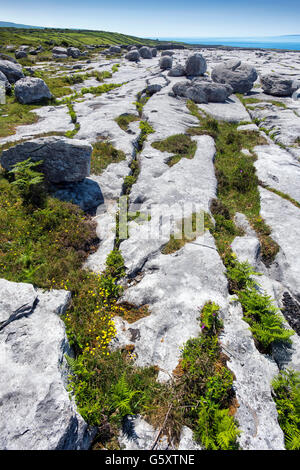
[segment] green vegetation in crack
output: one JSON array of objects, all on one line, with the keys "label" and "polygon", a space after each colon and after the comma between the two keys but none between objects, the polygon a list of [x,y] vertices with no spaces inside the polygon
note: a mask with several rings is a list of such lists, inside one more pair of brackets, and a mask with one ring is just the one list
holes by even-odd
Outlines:
[{"label": "green vegetation in crack", "polygon": [[170,166],[172,166],[179,162],[183,158],[193,159],[197,148],[197,143],[190,138],[190,136],[183,134],[177,134],[179,135],[174,135],[167,138],[165,140],[153,142],[152,145],[155,149],[173,154],[172,158],[171,156],[166,163]]},{"label": "green vegetation in crack", "polygon": [[277,408],[279,425],[280,425],[284,433],[285,439],[285,445],[287,450],[300,450],[300,373],[292,370],[284,370],[272,381],[273,391],[273,397]]},{"label": "green vegetation in crack", "polygon": [[275,306],[271,297],[266,294],[260,293],[258,289],[260,285],[251,277],[259,274],[252,269],[251,265],[247,262],[240,263],[234,255],[227,257],[227,276],[229,280],[229,284],[230,290],[236,294],[243,309],[243,318],[249,325],[257,346],[260,351],[264,353],[271,354],[271,346],[275,343],[281,342],[290,344],[290,338],[295,331],[286,329],[284,325],[284,320],[280,312]]},{"label": "green vegetation in crack", "polygon": [[104,141],[99,141],[93,144],[93,150],[91,160],[91,173],[97,175],[101,175],[104,170],[106,169],[109,164],[113,163],[117,163],[121,161],[126,159],[125,153],[121,150],[117,150],[111,143]]},{"label": "green vegetation in crack", "polygon": [[139,121],[140,119],[139,117],[133,114],[127,113],[126,113],[117,117],[115,120],[121,129],[125,131],[126,132],[128,131],[128,127],[131,122]]},{"label": "green vegetation in crack", "polygon": [[[226,261],[226,255],[231,252],[230,244],[240,231],[234,225],[233,218],[236,212],[243,212],[248,219],[252,227],[257,233],[261,246],[262,259],[267,266],[271,264],[279,250],[277,243],[270,237],[271,231],[270,227],[266,225],[260,214],[260,197],[258,187],[258,179],[256,175],[254,164],[256,157],[252,150],[257,145],[262,145],[266,143],[265,139],[256,131],[237,131],[238,124],[218,121],[203,114],[192,101],[188,101],[187,106],[191,113],[199,119],[199,127],[193,127],[188,131],[192,135],[209,135],[214,138],[216,147],[215,166],[215,172],[218,184],[218,195],[219,205],[210,207],[216,222],[216,226],[213,234],[216,240],[217,247],[222,259]],[[248,156],[241,152],[242,148],[250,150],[252,156]]]}]

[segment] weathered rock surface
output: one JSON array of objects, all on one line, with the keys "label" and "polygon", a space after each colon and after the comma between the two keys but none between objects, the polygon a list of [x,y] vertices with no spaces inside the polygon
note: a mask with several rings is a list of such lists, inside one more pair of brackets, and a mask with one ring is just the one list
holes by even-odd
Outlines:
[{"label": "weathered rock surface", "polygon": [[184,76],[186,75],[186,71],[184,66],[180,64],[176,64],[168,73],[169,76],[175,77],[179,77]]},{"label": "weathered rock surface", "polygon": [[232,88],[234,93],[248,93],[252,89],[253,85],[257,78],[257,73],[254,67],[248,64],[243,63],[239,60],[231,60],[219,65],[212,70],[212,80],[218,83],[229,84]]},{"label": "weathered rock surface", "polygon": [[52,95],[47,85],[42,79],[33,77],[25,77],[25,78],[18,80],[15,86],[15,96],[18,101],[23,104],[30,104],[42,101],[51,99]]},{"label": "weathered rock surface", "polygon": [[68,371],[64,354],[71,354],[67,340],[64,325],[59,316],[65,311],[71,295],[65,291],[55,291],[44,293],[35,290],[30,284],[12,283],[1,279],[0,284],[0,304],[1,320],[8,320],[0,325],[0,409],[1,413],[0,448],[10,450],[71,450],[89,448],[94,434],[77,412],[66,388]]},{"label": "weathered rock surface", "polygon": [[15,146],[3,151],[1,158],[1,164],[6,170],[10,170],[14,164],[30,158],[34,161],[42,161],[41,168],[45,175],[46,179],[52,183],[73,182],[78,182],[83,180],[90,172],[90,161],[92,150],[92,146],[78,140],[61,137],[54,137],[46,137],[21,143]]},{"label": "weathered rock surface", "polygon": [[300,247],[298,242],[300,234],[300,210],[290,202],[271,192],[263,188],[260,188],[261,208],[261,214],[265,221],[271,228],[271,236],[280,245],[280,251],[276,257],[275,262],[277,266],[277,279],[281,282],[300,300],[300,266],[298,261],[300,254]]},{"label": "weathered rock surface", "polygon": [[18,80],[24,77],[24,75],[22,71],[22,67],[18,64],[7,60],[0,60],[0,70],[7,78],[10,83],[13,84]]}]

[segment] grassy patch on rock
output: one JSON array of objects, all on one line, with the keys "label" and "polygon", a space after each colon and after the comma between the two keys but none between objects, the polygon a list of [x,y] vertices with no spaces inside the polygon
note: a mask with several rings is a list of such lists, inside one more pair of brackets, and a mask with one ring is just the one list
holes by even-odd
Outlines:
[{"label": "grassy patch on rock", "polygon": [[25,125],[32,124],[38,121],[38,117],[36,113],[30,112],[38,107],[37,105],[26,105],[18,103],[14,98],[9,96],[6,100],[6,104],[0,105],[1,114],[0,117],[0,138],[15,134],[15,130],[17,126],[21,125]]},{"label": "grassy patch on rock", "polygon": [[107,167],[110,163],[117,163],[121,161],[126,159],[125,153],[121,150],[117,150],[113,145],[108,142],[103,141],[99,141],[93,144],[93,150],[91,160],[91,173],[96,175],[100,175]]},{"label": "grassy patch on rock", "polygon": [[196,142],[191,140],[190,136],[183,134],[177,134],[169,137],[162,141],[157,141],[152,143],[152,146],[156,149],[162,152],[167,152],[173,154],[168,160],[167,165],[172,166],[179,162],[183,158],[193,159],[197,148]]},{"label": "grassy patch on rock", "polygon": [[119,116],[115,119],[120,128],[126,132],[128,131],[128,127],[131,122],[134,122],[139,120],[141,118],[133,114],[127,113]]}]

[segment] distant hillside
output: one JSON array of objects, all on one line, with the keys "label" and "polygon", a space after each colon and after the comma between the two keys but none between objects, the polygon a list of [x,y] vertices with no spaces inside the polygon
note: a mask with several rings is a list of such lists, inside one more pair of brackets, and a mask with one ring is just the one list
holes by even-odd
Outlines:
[{"label": "distant hillside", "polygon": [[49,44],[66,46],[71,45],[79,47],[85,45],[123,44],[125,45],[134,44],[144,44],[149,45],[166,44],[166,41],[162,41],[150,39],[146,39],[114,32],[110,32],[89,30],[61,29],[50,28],[26,27],[1,27],[0,29],[0,43],[5,45],[10,44],[16,45],[25,44],[34,46],[42,44],[41,45],[49,46]]},{"label": "distant hillside", "polygon": [[36,26],[32,26],[21,24],[14,23],[12,22],[8,22],[0,21],[0,27],[8,28],[15,27],[13,28],[31,29],[38,29],[42,27]]}]

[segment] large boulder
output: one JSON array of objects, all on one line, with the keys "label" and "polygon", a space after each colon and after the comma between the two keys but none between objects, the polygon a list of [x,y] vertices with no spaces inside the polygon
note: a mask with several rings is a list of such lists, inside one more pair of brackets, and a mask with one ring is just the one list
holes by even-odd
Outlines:
[{"label": "large boulder", "polygon": [[186,72],[186,71],[184,66],[180,64],[176,64],[168,73],[169,77],[170,76],[176,77],[185,76]]},{"label": "large boulder", "polygon": [[17,81],[15,87],[15,96],[18,101],[23,104],[30,104],[53,98],[52,95],[47,85],[42,79],[33,77],[26,77]]},{"label": "large boulder", "polygon": [[172,69],[173,58],[170,56],[164,56],[160,58],[159,65],[162,70]]},{"label": "large boulder", "polygon": [[229,85],[218,84],[205,80],[199,80],[195,81],[190,81],[180,82],[176,83],[173,87],[173,93],[177,96],[185,97],[192,100],[196,103],[221,102],[225,102],[228,97],[232,94],[233,90]]},{"label": "large boulder", "polygon": [[157,49],[155,48],[151,48],[152,57],[156,57],[157,55]]},{"label": "large boulder", "polygon": [[7,78],[10,83],[13,84],[18,80],[24,77],[24,74],[23,74],[21,65],[13,63],[13,62],[5,60],[0,60],[0,70]]},{"label": "large boulder", "polygon": [[59,316],[65,312],[71,297],[67,291],[55,290],[45,293],[39,290],[35,290],[31,284],[15,283],[0,279],[0,412],[1,416],[0,437],[0,450],[84,450],[90,447],[94,432],[87,425],[77,411],[74,402],[70,397],[67,389],[68,371],[65,355],[72,355],[67,339],[64,324]]},{"label": "large boulder", "polygon": [[138,62],[140,59],[140,55],[137,49],[133,49],[126,54],[125,58],[130,61],[134,62]]},{"label": "large boulder", "polygon": [[281,76],[274,73],[270,73],[260,77],[261,83],[264,93],[275,96],[283,97],[287,96],[291,96],[297,88],[297,82],[292,78]]},{"label": "large boulder", "polygon": [[139,49],[140,56],[145,59],[151,59],[152,57],[152,53],[150,48],[145,46],[144,46]]},{"label": "large boulder", "polygon": [[67,50],[67,55],[71,57],[76,59],[80,57],[81,53],[79,49],[74,47],[69,47]]},{"label": "large boulder", "polygon": [[212,70],[212,74],[211,76],[213,81],[218,83],[230,85],[235,93],[248,93],[252,89],[253,85],[257,78],[257,73],[254,67],[248,64],[243,63],[239,60],[230,60],[226,62],[217,66]]},{"label": "large boulder", "polygon": [[111,46],[108,50],[109,54],[117,54],[121,53],[121,47],[117,46]]},{"label": "large boulder", "polygon": [[21,143],[2,152],[1,160],[1,164],[4,169],[9,170],[17,163],[30,158],[34,161],[42,161],[41,166],[41,170],[45,175],[46,180],[55,184],[59,183],[78,182],[84,180],[85,177],[89,176],[90,170],[90,163],[92,150],[92,146],[79,140],[71,139],[64,137],[52,136],[32,140]]},{"label": "large boulder", "polygon": [[187,59],[185,67],[187,76],[199,76],[204,75],[207,69],[207,65],[205,59],[201,54],[197,53],[191,56]]}]

